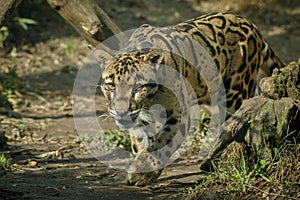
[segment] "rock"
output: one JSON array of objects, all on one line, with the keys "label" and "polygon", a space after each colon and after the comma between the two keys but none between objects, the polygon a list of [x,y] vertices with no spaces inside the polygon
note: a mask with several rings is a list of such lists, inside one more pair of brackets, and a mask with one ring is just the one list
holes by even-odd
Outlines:
[{"label": "rock", "polygon": [[262,79],[260,82],[261,93],[265,96],[274,99],[279,99],[283,97],[289,97],[295,100],[300,101],[300,57],[297,62],[292,62],[290,63],[285,67],[278,70],[274,70],[274,71],[271,77],[267,77]]},{"label": "rock", "polygon": [[298,124],[300,120],[300,109],[295,100],[291,98],[284,98],[277,100],[270,99],[263,96],[258,96],[247,100],[245,100],[239,110],[226,121],[222,124],[220,133],[216,138],[213,146],[206,157],[200,165],[202,169],[206,171],[211,169],[211,161],[223,150],[234,141],[246,143],[250,150],[253,157],[259,157],[266,160],[272,159],[272,151],[275,149],[280,147],[284,140],[290,137],[297,137],[300,131],[300,128]]}]

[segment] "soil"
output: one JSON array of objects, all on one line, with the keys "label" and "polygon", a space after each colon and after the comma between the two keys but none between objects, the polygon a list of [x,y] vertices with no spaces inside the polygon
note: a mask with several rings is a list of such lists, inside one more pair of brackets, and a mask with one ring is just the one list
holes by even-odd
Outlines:
[{"label": "soil", "polygon": [[[28,31],[12,30],[6,48],[0,49],[1,59],[0,73],[13,73],[20,77],[17,81],[23,84],[27,91],[23,93],[21,106],[11,98],[14,108],[14,112],[21,114],[23,117],[12,114],[14,116],[0,115],[0,125],[8,139],[7,145],[1,152],[12,158],[12,171],[0,171],[0,199],[167,199],[181,199],[187,195],[187,188],[194,185],[201,177],[196,157],[182,158],[166,168],[156,183],[146,187],[128,186],[125,181],[126,173],[109,167],[96,160],[85,148],[77,134],[72,115],[72,90],[77,71],[90,51],[86,42],[58,15],[45,3],[38,1],[34,3],[27,1],[18,10],[19,16],[33,19],[39,21],[37,25],[29,27]],[[258,26],[269,43],[282,60],[287,63],[300,58],[300,1],[296,0],[250,0],[245,2],[237,0],[146,0],[111,0],[98,2],[102,7],[123,30],[135,28],[144,23],[156,26],[163,26],[172,24],[210,12],[226,11],[240,14],[250,19]],[[100,102],[104,104],[104,99],[100,93],[97,97]],[[208,198],[216,195],[208,194]],[[104,107],[98,112],[104,112]]]}]

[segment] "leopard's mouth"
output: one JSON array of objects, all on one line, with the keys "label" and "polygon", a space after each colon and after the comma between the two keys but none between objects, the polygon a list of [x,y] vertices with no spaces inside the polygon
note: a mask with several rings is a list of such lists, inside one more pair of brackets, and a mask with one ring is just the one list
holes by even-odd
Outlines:
[{"label": "leopard's mouth", "polygon": [[123,129],[127,129],[131,128],[135,126],[138,126],[140,119],[139,121],[140,110],[129,111],[121,112],[123,113],[118,112],[114,109],[108,109],[110,115],[114,118],[115,122],[115,123],[119,128]]},{"label": "leopard's mouth", "polygon": [[118,127],[122,129],[128,129],[138,125],[137,119],[139,115],[139,113],[131,112],[129,112],[125,115],[121,115],[123,116],[118,115],[114,116],[115,122]]},{"label": "leopard's mouth", "polygon": [[127,129],[131,128],[136,125],[136,123],[130,116],[125,118],[123,117],[119,119],[115,119],[115,122],[118,127],[122,129]]}]

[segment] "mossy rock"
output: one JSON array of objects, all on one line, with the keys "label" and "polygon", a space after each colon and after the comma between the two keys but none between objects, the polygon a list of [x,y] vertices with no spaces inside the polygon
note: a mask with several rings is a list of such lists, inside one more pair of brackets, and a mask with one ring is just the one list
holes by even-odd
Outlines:
[{"label": "mossy rock", "polygon": [[271,77],[267,77],[262,79],[260,83],[261,90],[263,95],[270,98],[275,99],[279,99],[285,97],[289,97],[300,102],[300,57],[297,62],[292,62],[287,65],[287,66],[278,70],[276,69]]}]

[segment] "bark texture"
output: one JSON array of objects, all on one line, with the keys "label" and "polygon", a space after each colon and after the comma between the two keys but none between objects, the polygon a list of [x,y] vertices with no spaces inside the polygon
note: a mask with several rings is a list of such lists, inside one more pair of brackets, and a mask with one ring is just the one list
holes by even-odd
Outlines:
[{"label": "bark texture", "polygon": [[125,43],[126,39],[122,34],[119,28],[110,18],[103,9],[102,9],[92,0],[47,0],[50,6],[60,14],[68,23],[72,25],[77,32],[93,46],[97,46],[104,40],[110,36],[109,34],[114,35],[118,34],[117,37],[120,43],[121,44]]},{"label": "bark texture", "polygon": [[3,24],[9,14],[13,12],[16,8],[22,1],[23,0],[0,0],[0,27]]}]

